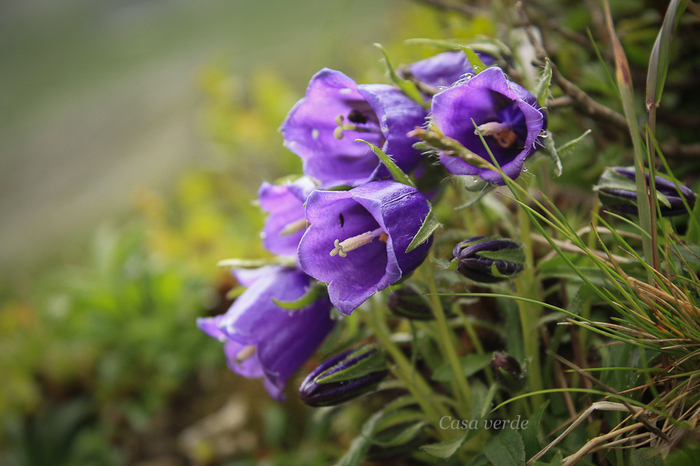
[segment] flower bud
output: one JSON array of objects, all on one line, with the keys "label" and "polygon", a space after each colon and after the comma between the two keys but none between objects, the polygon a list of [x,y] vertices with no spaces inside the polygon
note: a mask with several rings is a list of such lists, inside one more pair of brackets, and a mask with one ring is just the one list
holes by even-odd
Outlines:
[{"label": "flower bud", "polygon": [[333,406],[357,397],[372,390],[388,373],[384,354],[374,347],[366,346],[360,348],[343,352],[323,362],[305,378],[300,387],[299,392],[300,397],[307,405],[316,407]]},{"label": "flower bud", "polygon": [[[622,214],[638,215],[636,177],[635,169],[627,167],[615,167],[606,169],[594,189],[598,191],[601,203],[609,209]],[[687,186],[679,184],[678,189],[672,181],[660,176],[655,176],[655,186],[660,208],[661,215],[665,217],[680,215],[688,212],[683,201],[684,198],[688,206],[692,210],[695,204],[696,194]],[[647,184],[650,179],[650,174],[646,173]]]},{"label": "flower bud", "polygon": [[457,261],[457,271],[469,279],[481,283],[496,283],[508,279],[522,271],[524,267],[524,256],[521,245],[513,240],[499,238],[479,236],[462,241],[454,248],[452,253],[453,261]]},{"label": "flower bud", "polygon": [[490,364],[495,376],[497,380],[506,390],[512,394],[516,393],[523,389],[526,379],[525,375],[522,370],[520,365],[516,359],[512,356],[498,352],[495,352]]}]

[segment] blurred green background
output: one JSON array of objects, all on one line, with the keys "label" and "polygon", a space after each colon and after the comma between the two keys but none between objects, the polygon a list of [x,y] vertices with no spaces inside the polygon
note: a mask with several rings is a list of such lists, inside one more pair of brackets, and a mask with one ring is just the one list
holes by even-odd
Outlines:
[{"label": "blurred green background", "polygon": [[228,273],[215,265],[226,257],[260,257],[265,254],[258,238],[263,217],[253,202],[259,183],[302,170],[298,158],[284,150],[277,129],[290,108],[302,96],[309,78],[323,66],[339,69],[361,82],[388,82],[374,42],[384,43],[398,62],[409,62],[435,52],[419,47],[405,48],[401,41],[411,37],[459,37],[492,32],[489,20],[477,20],[464,31],[459,22],[407,1],[347,0],[343,1],[205,0],[110,0],[4,0],[0,6],[0,294],[0,465],[45,465],[324,464],[343,453],[371,407],[354,407],[329,420],[327,411],[304,408],[293,394],[299,381],[291,381],[287,402],[280,404],[260,395],[263,386],[229,373],[220,346],[195,327],[195,318],[224,312],[231,301],[225,295],[234,284]]}]

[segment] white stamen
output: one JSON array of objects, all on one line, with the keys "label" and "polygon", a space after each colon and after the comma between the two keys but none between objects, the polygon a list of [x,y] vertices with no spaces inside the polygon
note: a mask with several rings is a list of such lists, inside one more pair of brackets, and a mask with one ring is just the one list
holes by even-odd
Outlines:
[{"label": "white stamen", "polygon": [[249,345],[242,348],[236,355],[235,360],[234,359],[235,364],[240,364],[244,362],[251,357],[255,353],[256,349],[256,345]]},{"label": "white stamen", "polygon": [[484,136],[491,136],[500,132],[506,129],[509,129],[509,126],[501,123],[495,122],[489,122],[479,126],[473,133],[478,135],[480,132]]},{"label": "white stamen", "polygon": [[308,225],[305,218],[302,218],[295,221],[289,223],[279,232],[279,236],[284,236],[288,235],[304,230]]},{"label": "white stamen", "polygon": [[386,242],[389,236],[380,228],[373,231],[369,231],[347,239],[341,242],[337,239],[334,242],[334,249],[329,252],[331,256],[339,255],[341,257],[346,257],[348,252],[368,244],[372,242],[375,238],[379,237],[380,241]]},{"label": "white stamen", "polygon": [[313,129],[312,132],[312,137],[314,140],[318,140],[320,134],[318,129]]}]

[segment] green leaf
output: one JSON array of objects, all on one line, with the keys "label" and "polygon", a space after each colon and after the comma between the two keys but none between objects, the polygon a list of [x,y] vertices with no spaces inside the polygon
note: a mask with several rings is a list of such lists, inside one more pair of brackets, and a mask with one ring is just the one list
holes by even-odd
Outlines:
[{"label": "green leaf", "polygon": [[[375,353],[357,362],[346,369],[327,375],[330,371],[334,370],[337,366],[332,367],[323,372],[315,377],[315,381],[320,384],[331,383],[355,379],[375,372],[386,370],[386,358],[382,351],[376,351]],[[355,358],[369,351],[373,351],[377,348],[370,346],[360,351],[356,351],[348,355],[343,361],[351,358]],[[338,364],[342,364],[341,360]]]},{"label": "green leaf", "polygon": [[374,431],[375,427],[384,414],[384,410],[381,410],[370,417],[365,423],[362,428],[360,435],[353,440],[348,450],[340,459],[336,464],[336,466],[359,466],[363,459],[371,444],[371,438]]},{"label": "green leaf", "polygon": [[474,74],[478,74],[486,69],[487,67],[471,47],[465,46],[464,45],[463,49],[470,64],[474,70]]},{"label": "green leaf", "polygon": [[424,107],[429,106],[421,93],[414,83],[399,76],[396,72],[391,62],[387,52],[381,45],[375,42],[374,46],[380,49],[384,57],[389,72],[390,78],[401,90],[405,95],[419,104]]},{"label": "green leaf", "polygon": [[399,432],[399,433],[389,440],[384,441],[380,441],[375,438],[372,443],[385,447],[392,447],[402,445],[407,443],[414,439],[423,429],[423,427],[427,425],[427,422],[423,421],[420,421],[409,426]]},{"label": "green leaf", "polygon": [[405,252],[408,253],[429,239],[432,234],[442,225],[435,216],[431,207],[429,212],[424,221],[421,227],[411,242],[408,246]]},{"label": "green leaf", "polygon": [[383,151],[383,150],[369,142],[361,139],[357,139],[354,141],[364,143],[371,148],[372,151],[377,155],[380,160],[387,168],[395,181],[410,186],[414,186],[413,182],[410,179],[396,164],[392,158]]},{"label": "green leaf", "polygon": [[475,431],[469,430],[462,436],[451,441],[439,443],[424,445],[420,447],[421,450],[435,457],[445,459],[449,458],[470,438],[470,434],[473,435],[477,430],[473,430]]},{"label": "green leaf", "polygon": [[525,465],[525,452],[522,438],[518,430],[506,428],[500,432],[498,436],[490,437],[486,442],[484,446],[484,452],[494,466],[521,466]]},{"label": "green leaf", "polygon": [[[471,354],[460,359],[460,364],[462,371],[462,376],[469,377],[474,374],[483,369],[490,363],[492,356],[489,354]],[[435,370],[432,376],[432,380],[440,382],[449,382],[455,379],[455,375],[450,364],[447,361]]]},{"label": "green leaf", "polygon": [[690,0],[671,0],[662,25],[660,29],[652,50],[649,62],[646,86],[646,105],[648,110],[653,107],[658,106],[664,87],[670,60],[670,46],[674,31]]},{"label": "green leaf", "polygon": [[288,301],[278,300],[274,298],[271,298],[274,303],[279,307],[286,310],[299,310],[315,302],[327,292],[326,286],[319,282],[315,282],[304,295],[298,299],[293,301]]},{"label": "green leaf", "polygon": [[522,437],[527,458],[530,458],[540,451],[541,447],[539,439],[540,426],[543,414],[549,403],[549,399],[535,410],[535,412],[529,417],[527,428],[522,430]]},{"label": "green leaf", "polygon": [[646,448],[640,448],[632,451],[630,459],[630,466],[663,466],[664,462],[661,457],[660,450],[648,447]]},{"label": "green leaf", "polygon": [[686,235],[686,239],[693,244],[700,245],[700,202],[696,202],[689,219],[689,225],[688,230]]},{"label": "green leaf", "polygon": [[547,98],[549,94],[550,90],[550,86],[552,75],[552,69],[551,64],[548,58],[545,58],[545,66],[534,89],[533,93],[536,97],[538,102],[541,107],[545,107]]},{"label": "green leaf", "polygon": [[561,157],[565,156],[566,154],[570,152],[574,149],[582,142],[584,138],[592,132],[592,130],[588,128],[582,135],[575,139],[568,142],[562,146],[558,150],[558,155]]}]

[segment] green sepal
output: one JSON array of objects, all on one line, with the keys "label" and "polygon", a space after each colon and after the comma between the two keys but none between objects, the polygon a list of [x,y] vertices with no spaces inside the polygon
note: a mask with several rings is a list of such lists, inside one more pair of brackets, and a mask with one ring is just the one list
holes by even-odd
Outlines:
[{"label": "green sepal", "polygon": [[406,96],[425,108],[429,108],[429,102],[426,101],[417,87],[414,83],[399,76],[396,72],[391,62],[387,52],[379,43],[372,44],[381,51],[383,55],[389,72],[390,78],[401,90]]},{"label": "green sepal", "polygon": [[374,152],[389,171],[395,181],[413,187],[414,185],[408,176],[398,166],[390,156],[385,153],[382,149],[367,141],[362,139],[357,139],[354,141],[364,143]]},{"label": "green sepal", "polygon": [[[600,193],[598,194],[602,197],[607,196],[603,189],[618,189],[633,192],[637,192],[637,185],[635,181],[617,173],[610,168],[606,168],[597,185],[592,188]],[[666,196],[655,189],[657,200],[666,207],[670,208],[671,206],[670,202]],[[623,199],[615,197],[615,199],[620,201],[625,200],[634,205],[638,204],[633,200]]]},{"label": "green sepal", "polygon": [[506,249],[494,251],[486,250],[480,251],[476,253],[477,256],[496,261],[503,261],[516,263],[521,264],[525,264],[525,256],[524,252],[522,248],[514,248],[512,249]]},{"label": "green sepal", "polygon": [[476,75],[485,70],[487,67],[472,48],[467,46],[462,47],[462,48],[467,58],[471,65],[475,75]]},{"label": "green sepal", "polygon": [[552,75],[552,69],[551,64],[548,58],[545,58],[545,66],[534,89],[533,94],[536,96],[538,103],[541,107],[545,107],[547,99],[549,95],[550,91],[550,86]]},{"label": "green sepal", "polygon": [[593,131],[588,128],[582,135],[577,138],[570,141],[565,144],[558,149],[558,156],[562,157],[577,147],[583,140],[587,136]]},{"label": "green sepal", "polygon": [[327,293],[326,285],[319,282],[314,282],[310,288],[303,296],[296,300],[292,301],[284,301],[271,298],[274,303],[279,307],[283,309],[292,311],[299,310],[306,307],[315,302],[325,294]]},{"label": "green sepal", "polygon": [[[372,373],[383,371],[387,369],[386,358],[382,351],[377,350],[376,347],[368,346],[359,349],[351,353],[337,364],[318,375],[314,378],[314,382],[321,384],[338,382],[356,379]],[[369,351],[375,351],[373,354],[355,363],[346,369],[327,375],[331,371],[337,368],[338,365],[342,364],[349,359],[353,359]]]},{"label": "green sepal", "polygon": [[544,152],[552,162],[554,165],[554,172],[557,177],[561,176],[563,169],[561,160],[558,152],[555,146],[551,133],[547,133],[543,139],[544,143]]},{"label": "green sepal", "polygon": [[491,163],[465,147],[458,141],[452,138],[443,135],[431,129],[416,128],[407,135],[410,137],[415,137],[424,141],[435,148],[443,151],[443,155],[452,156],[456,157],[465,162],[473,166],[480,168],[485,168],[494,171],[498,171],[495,166]]},{"label": "green sepal", "polygon": [[429,212],[419,230],[407,248],[405,253],[409,253],[417,247],[429,239],[432,234],[443,225],[436,219],[431,205]]}]

